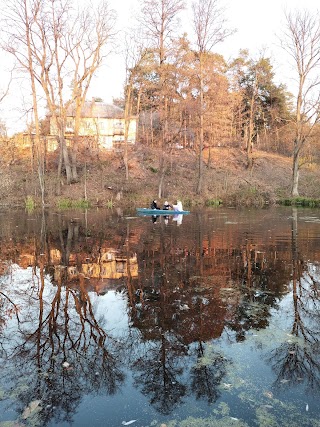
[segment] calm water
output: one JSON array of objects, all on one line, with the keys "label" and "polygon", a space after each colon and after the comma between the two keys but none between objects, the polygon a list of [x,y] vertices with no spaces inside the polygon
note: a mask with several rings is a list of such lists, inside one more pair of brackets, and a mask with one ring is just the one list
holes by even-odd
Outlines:
[{"label": "calm water", "polygon": [[320,426],[320,333],[319,295],[320,291],[320,210],[300,210],[289,208],[271,208],[263,210],[238,210],[221,208],[192,213],[182,218],[164,218],[136,217],[134,213],[99,211],[27,214],[23,212],[0,212],[0,358],[0,427],[42,426],[113,427],[127,425],[134,427],[289,426]]}]

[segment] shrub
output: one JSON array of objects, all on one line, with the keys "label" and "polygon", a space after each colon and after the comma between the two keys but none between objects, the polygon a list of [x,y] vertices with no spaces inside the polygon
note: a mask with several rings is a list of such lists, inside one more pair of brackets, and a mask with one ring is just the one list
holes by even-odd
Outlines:
[{"label": "shrub", "polygon": [[158,171],[158,169],[154,167],[150,166],[149,167],[148,169],[153,173],[157,173]]},{"label": "shrub", "polygon": [[250,206],[261,207],[269,203],[269,194],[258,190],[256,187],[244,187],[234,194],[230,196],[225,200],[225,204],[235,206],[244,206],[248,207]]},{"label": "shrub", "polygon": [[114,203],[112,199],[108,200],[106,202],[106,208],[111,209],[114,207]]},{"label": "shrub", "polygon": [[80,208],[89,208],[91,205],[89,201],[84,199],[77,200],[73,200],[66,198],[67,199],[62,199],[58,200],[57,205],[58,208],[61,209]]},{"label": "shrub", "polygon": [[277,202],[278,204],[288,206],[292,206],[311,207],[320,207],[320,201],[319,199],[315,199],[302,197],[296,197],[294,198],[287,198],[279,199]]},{"label": "shrub", "polygon": [[209,200],[206,200],[205,204],[207,207],[211,207],[215,206],[214,207],[218,206],[222,204],[222,200],[218,199],[208,199]]},{"label": "shrub", "polygon": [[28,195],[26,199],[25,200],[25,207],[28,212],[33,212],[34,208],[35,210],[36,204],[34,200],[33,196]]}]

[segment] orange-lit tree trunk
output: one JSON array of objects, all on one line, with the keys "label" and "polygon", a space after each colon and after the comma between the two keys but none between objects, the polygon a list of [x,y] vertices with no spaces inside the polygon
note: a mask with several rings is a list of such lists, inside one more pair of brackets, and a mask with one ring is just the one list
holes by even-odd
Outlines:
[{"label": "orange-lit tree trunk", "polygon": [[313,13],[306,11],[291,13],[286,14],[286,27],[283,35],[281,39],[283,49],[287,52],[293,61],[297,74],[298,88],[296,96],[296,108],[294,121],[296,130],[293,143],[292,168],[292,183],[291,194],[293,198],[299,196],[299,164],[301,152],[306,142],[310,139],[313,130],[320,120],[320,111],[319,107],[320,99],[320,92],[318,88],[320,83],[320,79],[318,70],[320,63],[320,17],[319,13]]},{"label": "orange-lit tree trunk", "polygon": [[205,102],[205,89],[203,70],[203,58],[214,46],[223,41],[226,37],[232,33],[231,31],[225,28],[224,10],[220,6],[219,0],[197,0],[192,4],[193,18],[193,27],[196,38],[196,51],[199,62],[199,74],[198,79],[199,85],[198,89],[200,102],[199,109],[200,125],[199,158],[199,167],[198,182],[196,192],[200,195],[203,190],[203,160],[204,126]]}]

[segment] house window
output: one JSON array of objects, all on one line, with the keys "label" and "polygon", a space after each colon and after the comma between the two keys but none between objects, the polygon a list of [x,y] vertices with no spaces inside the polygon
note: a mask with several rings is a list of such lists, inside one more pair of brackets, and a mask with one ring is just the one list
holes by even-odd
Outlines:
[{"label": "house window", "polygon": [[66,132],[73,132],[74,130],[73,121],[72,119],[68,119],[66,122]]},{"label": "house window", "polygon": [[116,264],[116,272],[121,274],[125,273],[126,269],[126,263],[122,261],[117,261]]},{"label": "house window", "polygon": [[113,131],[114,135],[123,135],[124,133],[124,123],[122,121],[118,121],[114,123],[113,127]]}]

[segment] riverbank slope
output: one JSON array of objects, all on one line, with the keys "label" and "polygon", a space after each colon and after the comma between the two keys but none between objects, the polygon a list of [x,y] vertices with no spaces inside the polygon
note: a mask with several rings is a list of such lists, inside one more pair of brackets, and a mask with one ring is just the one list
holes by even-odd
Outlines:
[{"label": "riverbank slope", "polygon": [[[165,171],[163,183],[163,196],[160,201],[167,199],[170,203],[180,198],[185,206],[212,204],[219,200],[226,205],[262,205],[266,203],[275,203],[279,198],[290,197],[292,160],[287,157],[260,151],[255,151],[252,171],[246,168],[246,153],[241,149],[220,147],[203,152],[205,160],[202,196],[196,194],[198,175],[198,157],[193,151],[185,149],[177,149],[165,155]],[[69,185],[62,179],[61,193],[57,194],[58,180],[56,172],[57,167],[56,160],[57,156],[51,155],[48,160],[45,178],[46,192],[45,201],[47,206],[58,206],[62,202],[88,200],[92,206],[149,206],[151,200],[158,197],[158,190],[160,175],[160,152],[156,149],[136,146],[129,151],[129,179],[126,180],[122,153],[98,153],[79,157],[78,164],[79,182]],[[0,174],[0,184],[1,206],[25,206],[27,198],[36,204],[40,205],[40,190],[37,170],[28,156],[9,160],[3,152]],[[315,164],[308,164],[301,169],[299,190],[302,197],[320,198],[320,168]]]}]

